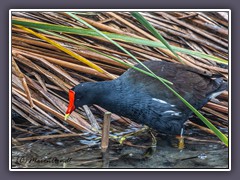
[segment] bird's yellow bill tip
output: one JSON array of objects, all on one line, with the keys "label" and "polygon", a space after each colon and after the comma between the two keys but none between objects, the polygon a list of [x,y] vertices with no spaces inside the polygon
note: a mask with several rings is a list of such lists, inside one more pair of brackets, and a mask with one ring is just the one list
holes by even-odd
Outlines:
[{"label": "bird's yellow bill tip", "polygon": [[65,120],[67,120],[69,118],[70,114],[65,114],[64,119]]}]

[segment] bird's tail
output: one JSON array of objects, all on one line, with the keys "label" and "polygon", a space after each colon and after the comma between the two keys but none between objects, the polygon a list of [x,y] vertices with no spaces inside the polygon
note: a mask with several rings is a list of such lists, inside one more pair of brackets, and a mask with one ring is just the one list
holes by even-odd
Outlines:
[{"label": "bird's tail", "polygon": [[228,89],[228,82],[226,82],[221,78],[216,78],[215,81],[217,89],[215,91],[211,93],[210,98],[210,99],[214,98],[223,92],[223,91]]},{"label": "bird's tail", "polygon": [[217,78],[216,80],[215,78],[215,82],[219,85],[219,89],[218,87],[217,91],[223,91],[228,89],[228,82],[226,82],[221,78]]}]

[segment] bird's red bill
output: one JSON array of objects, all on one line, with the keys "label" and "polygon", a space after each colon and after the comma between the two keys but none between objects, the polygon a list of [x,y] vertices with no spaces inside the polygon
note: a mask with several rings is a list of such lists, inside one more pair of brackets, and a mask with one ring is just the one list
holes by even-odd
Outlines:
[{"label": "bird's red bill", "polygon": [[69,104],[67,109],[66,114],[69,114],[70,115],[73,110],[74,112],[75,107],[74,103],[75,99],[75,92],[73,90],[69,90]]}]

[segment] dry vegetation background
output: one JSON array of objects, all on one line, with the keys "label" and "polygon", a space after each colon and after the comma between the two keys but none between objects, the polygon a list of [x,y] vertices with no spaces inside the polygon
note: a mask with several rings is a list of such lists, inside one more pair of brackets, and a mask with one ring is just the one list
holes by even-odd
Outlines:
[{"label": "dry vegetation background", "polygon": [[[97,106],[80,108],[71,114],[70,118],[65,121],[64,116],[68,103],[68,89],[82,82],[110,80],[119,76],[127,70],[127,66],[113,60],[108,56],[113,56],[131,64],[135,64],[135,60],[102,37],[56,32],[52,34],[32,28],[32,30],[59,44],[73,53],[79,58],[85,58],[102,69],[102,73],[82,62],[55,46],[18,26],[13,24],[12,29],[12,124],[13,133],[12,141],[15,145],[27,141],[40,139],[45,140],[53,138],[65,138],[78,136],[84,138],[86,134],[95,134],[99,137],[101,135],[97,129],[101,129],[104,109]],[[228,17],[226,12],[142,12],[141,14],[150,22],[171,45],[216,56],[228,61]],[[107,32],[155,41],[160,41],[150,34],[129,12],[80,12],[76,15],[99,30]],[[31,22],[41,22],[72,27],[88,28],[63,12],[12,12],[12,19]],[[226,91],[202,108],[201,112],[219,129],[224,133],[228,134],[228,92]],[[170,61],[179,63],[175,56],[168,50],[162,48],[146,46],[117,39],[116,41],[141,61],[152,60],[159,60]],[[228,66],[208,59],[178,52],[179,58],[188,65],[210,74],[221,75],[228,81]],[[221,143],[211,130],[205,127],[200,121],[192,119],[185,124],[189,129],[196,130],[196,134],[186,134],[186,140],[206,143],[211,142]],[[137,131],[140,126],[128,119],[112,114],[111,133],[116,134],[124,132],[129,128]],[[124,143],[130,143],[127,139]]]}]

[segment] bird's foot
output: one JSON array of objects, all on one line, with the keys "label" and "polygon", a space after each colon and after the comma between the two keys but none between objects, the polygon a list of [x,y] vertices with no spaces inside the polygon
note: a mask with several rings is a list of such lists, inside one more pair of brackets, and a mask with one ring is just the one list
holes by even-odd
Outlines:
[{"label": "bird's foot", "polygon": [[180,135],[176,136],[176,137],[178,140],[178,148],[179,150],[183,150],[185,146],[183,133],[183,129],[182,127]]},{"label": "bird's foot", "polygon": [[150,127],[144,126],[139,130],[134,132],[128,133],[119,138],[119,143],[122,144],[123,144],[124,141],[129,137],[135,135],[137,135],[146,131],[150,129],[148,128]]},{"label": "bird's foot", "polygon": [[150,147],[148,148],[144,154],[144,157],[148,158],[153,155],[156,150],[157,146],[157,141],[155,136],[151,131],[150,129],[150,133],[152,138],[152,143]]}]

